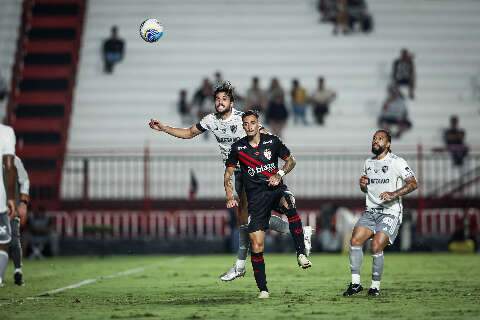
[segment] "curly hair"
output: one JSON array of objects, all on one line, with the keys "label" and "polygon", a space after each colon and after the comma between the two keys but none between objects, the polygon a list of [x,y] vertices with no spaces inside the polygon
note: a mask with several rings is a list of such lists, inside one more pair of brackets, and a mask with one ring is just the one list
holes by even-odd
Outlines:
[{"label": "curly hair", "polygon": [[223,92],[227,95],[228,95],[232,103],[234,100],[235,92],[234,94],[235,89],[231,84],[229,81],[225,81],[221,83],[215,88],[214,94],[213,97],[214,101],[218,93]]}]

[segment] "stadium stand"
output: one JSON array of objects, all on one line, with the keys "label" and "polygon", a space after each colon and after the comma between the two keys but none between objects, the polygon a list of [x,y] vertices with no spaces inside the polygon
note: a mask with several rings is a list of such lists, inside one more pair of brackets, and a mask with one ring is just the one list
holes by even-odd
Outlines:
[{"label": "stadium stand", "polygon": [[[197,139],[179,144],[173,138],[152,133],[145,124],[150,117],[157,117],[168,123],[180,125],[180,118],[175,111],[175,103],[179,89],[186,88],[191,94],[204,76],[212,77],[214,71],[221,70],[225,78],[231,80],[243,94],[248,87],[252,76],[259,75],[264,87],[273,75],[279,78],[285,89],[289,89],[291,79],[297,77],[311,92],[315,86],[318,75],[324,75],[339,94],[325,127],[319,128],[288,125],[284,134],[286,142],[297,147],[317,145],[366,145],[370,139],[385,93],[392,62],[401,48],[406,47],[414,53],[417,67],[418,86],[416,100],[407,102],[414,127],[395,145],[441,144],[441,129],[454,109],[468,133],[467,142],[479,145],[478,109],[471,98],[471,77],[478,73],[480,38],[478,33],[480,8],[478,3],[469,1],[437,2],[433,5],[428,1],[369,1],[369,7],[376,21],[375,31],[371,35],[357,34],[346,37],[332,37],[330,26],[319,25],[313,3],[308,1],[294,2],[283,0],[271,5],[270,1],[246,1],[231,3],[216,1],[201,3],[192,0],[179,2],[117,1],[101,0],[90,3],[81,57],[81,64],[74,104],[74,113],[68,149],[142,148],[147,141],[154,147],[215,149],[214,143]],[[100,48],[102,40],[107,36],[111,25],[119,25],[120,34],[126,41],[126,57],[114,75],[104,75],[101,70]],[[166,27],[166,34],[158,44],[145,44],[138,35],[138,26],[143,19],[152,16],[158,17]],[[225,42],[218,42],[218,36],[225,38]]]}]

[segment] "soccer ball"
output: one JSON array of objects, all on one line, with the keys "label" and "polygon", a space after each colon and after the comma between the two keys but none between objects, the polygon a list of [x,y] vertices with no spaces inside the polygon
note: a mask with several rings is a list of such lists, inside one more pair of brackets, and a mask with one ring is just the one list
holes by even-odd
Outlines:
[{"label": "soccer ball", "polygon": [[146,19],[140,26],[140,36],[146,41],[151,43],[157,41],[162,37],[163,33],[163,27],[157,19]]}]

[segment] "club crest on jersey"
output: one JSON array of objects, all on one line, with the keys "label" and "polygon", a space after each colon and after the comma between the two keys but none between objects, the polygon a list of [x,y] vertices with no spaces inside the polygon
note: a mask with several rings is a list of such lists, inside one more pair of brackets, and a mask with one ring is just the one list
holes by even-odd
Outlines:
[{"label": "club crest on jersey", "polygon": [[383,166],[382,169],[382,170],[385,174],[388,170],[388,166]]},{"label": "club crest on jersey", "polygon": [[231,132],[234,133],[237,131],[237,126],[235,125],[231,125],[230,128]]},{"label": "club crest on jersey", "polygon": [[267,149],[264,151],[264,155],[266,159],[267,158],[269,160],[271,160],[271,156],[272,156],[271,150]]}]

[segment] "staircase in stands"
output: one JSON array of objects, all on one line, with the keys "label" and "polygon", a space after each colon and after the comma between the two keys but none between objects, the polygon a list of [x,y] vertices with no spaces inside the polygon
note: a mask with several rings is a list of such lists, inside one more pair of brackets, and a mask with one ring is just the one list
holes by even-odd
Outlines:
[{"label": "staircase in stands", "polygon": [[58,204],[59,188],[70,119],[74,84],[75,84],[86,0],[24,0],[15,61],[12,72],[12,82],[7,114],[7,121],[15,130],[17,137],[17,153],[23,161],[29,173],[31,186],[30,193],[35,206],[44,205],[54,209]]}]

